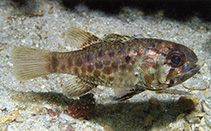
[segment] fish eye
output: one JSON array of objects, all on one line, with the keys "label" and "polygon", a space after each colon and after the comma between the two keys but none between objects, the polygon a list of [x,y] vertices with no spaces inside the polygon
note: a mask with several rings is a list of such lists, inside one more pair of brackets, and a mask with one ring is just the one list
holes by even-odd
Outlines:
[{"label": "fish eye", "polygon": [[186,59],[184,54],[182,52],[178,51],[174,51],[170,52],[167,56],[167,63],[172,66],[174,67],[178,67],[182,65],[183,63],[184,65],[185,59]]},{"label": "fish eye", "polygon": [[180,56],[175,56],[177,55],[173,56],[171,59],[171,62],[176,65],[178,65],[181,61],[181,60]]}]

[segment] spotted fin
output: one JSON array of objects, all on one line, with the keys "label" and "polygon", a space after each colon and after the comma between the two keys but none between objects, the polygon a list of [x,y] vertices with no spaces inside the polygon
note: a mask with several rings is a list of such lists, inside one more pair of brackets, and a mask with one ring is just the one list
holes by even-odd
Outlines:
[{"label": "spotted fin", "polygon": [[80,29],[76,28],[70,28],[67,32],[67,42],[74,45],[75,46],[79,48],[84,48],[96,43],[100,41],[102,41],[102,40],[94,35]]},{"label": "spotted fin", "polygon": [[66,84],[62,87],[62,90],[65,95],[70,98],[78,97],[85,94],[91,90],[92,89],[98,86],[95,84],[90,83],[85,81],[82,79],[78,77],[74,77],[76,78],[73,78]]}]

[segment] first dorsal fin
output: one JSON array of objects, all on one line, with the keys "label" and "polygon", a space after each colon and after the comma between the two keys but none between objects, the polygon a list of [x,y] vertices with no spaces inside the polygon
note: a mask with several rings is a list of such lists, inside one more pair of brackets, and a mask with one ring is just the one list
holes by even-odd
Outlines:
[{"label": "first dorsal fin", "polygon": [[84,48],[96,43],[97,42],[102,41],[102,40],[94,35],[80,29],[76,28],[72,27],[74,28],[70,28],[67,32],[67,42],[70,43],[79,48]]},{"label": "first dorsal fin", "polygon": [[70,98],[78,97],[85,94],[91,90],[92,89],[98,86],[95,84],[90,83],[85,81],[82,79],[78,77],[74,77],[76,78],[73,78],[67,83],[62,87],[62,90],[65,95]]}]

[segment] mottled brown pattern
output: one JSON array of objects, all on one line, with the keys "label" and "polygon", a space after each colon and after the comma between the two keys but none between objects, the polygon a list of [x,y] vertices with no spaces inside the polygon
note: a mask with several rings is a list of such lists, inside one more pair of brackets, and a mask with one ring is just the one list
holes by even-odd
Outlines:
[{"label": "mottled brown pattern", "polygon": [[137,38],[115,34],[106,35],[104,39],[101,39],[89,33],[79,29],[73,28],[69,34],[76,41],[82,46],[81,50],[69,52],[52,52],[44,50],[35,49],[20,47],[13,50],[13,55],[15,59],[14,67],[17,78],[24,80],[54,73],[65,73],[78,76],[70,81],[71,85],[63,86],[63,92],[69,97],[82,95],[94,88],[98,85],[102,85],[122,89],[122,91],[118,90],[114,92],[120,92],[120,95],[124,95],[119,99],[126,99],[131,97],[131,96],[147,89],[154,90],[164,89],[178,84],[183,82],[198,72],[200,66],[196,64],[197,58],[193,51],[182,45],[167,41],[157,39]]},{"label": "mottled brown pattern", "polygon": [[80,58],[76,58],[75,63],[76,66],[81,67],[83,63],[81,59]]},{"label": "mottled brown pattern", "polygon": [[95,63],[95,67],[98,69],[102,69],[103,67],[103,65],[101,61],[98,61]]},{"label": "mottled brown pattern", "polygon": [[87,69],[84,64],[81,69],[83,75],[85,75],[85,74],[87,70]]},{"label": "mottled brown pattern", "polygon": [[60,70],[61,68],[62,72],[66,71],[66,68],[64,64],[62,64]]},{"label": "mottled brown pattern", "polygon": [[[170,49],[175,48],[175,45],[171,44],[171,42],[165,42],[167,41],[163,42],[165,41],[160,41],[155,48],[156,50],[163,53],[163,54],[167,54],[169,50],[172,50]],[[170,44],[167,44],[168,43]]]},{"label": "mottled brown pattern", "polygon": [[131,60],[130,64],[131,63],[133,66],[135,64],[136,60],[135,59]]},{"label": "mottled brown pattern", "polygon": [[128,68],[129,72],[133,71],[134,67],[135,66],[129,65],[128,64]]},{"label": "mottled brown pattern", "polygon": [[110,77],[109,76],[108,81],[111,81],[111,83],[114,79],[114,77]]},{"label": "mottled brown pattern", "polygon": [[104,75],[101,76],[102,80],[106,80],[106,76]]},{"label": "mottled brown pattern", "polygon": [[79,68],[78,67],[74,67],[74,74],[79,75]]},{"label": "mottled brown pattern", "polygon": [[110,67],[104,67],[103,72],[104,73],[107,75],[111,74],[112,72],[112,68]]},{"label": "mottled brown pattern", "polygon": [[71,68],[73,64],[72,59],[72,57],[70,57],[66,60],[68,61],[67,66],[69,68]]},{"label": "mottled brown pattern", "polygon": [[51,67],[52,65],[52,71],[55,72],[56,72],[58,65],[59,67],[59,62],[56,57],[55,55],[57,54],[53,54],[51,60],[52,58],[51,62],[52,61]]},{"label": "mottled brown pattern", "polygon": [[87,71],[90,73],[92,73],[93,69],[94,71],[94,66],[92,65],[88,65],[87,67]]},{"label": "mottled brown pattern", "polygon": [[122,71],[126,70],[126,66],[128,65],[122,64],[124,65],[120,65],[120,67],[121,71]]},{"label": "mottled brown pattern", "polygon": [[106,65],[110,65],[111,61],[110,60],[106,60],[102,62],[104,63],[102,64]]},{"label": "mottled brown pattern", "polygon": [[94,73],[94,77],[98,77],[97,78],[99,77],[101,72],[99,70],[95,70]]},{"label": "mottled brown pattern", "polygon": [[118,63],[114,61],[111,65],[113,71],[118,71]]},{"label": "mottled brown pattern", "polygon": [[[135,69],[138,65],[142,69],[137,71],[143,75],[144,86],[147,86],[147,88],[154,88],[157,86],[160,86],[160,82],[158,80],[160,76],[157,70],[161,67],[156,61],[161,53],[164,56],[166,56],[170,49],[177,46],[170,45],[171,43],[159,40],[143,39],[131,39],[121,43],[121,39],[116,44],[115,41],[108,42],[102,41],[90,46],[88,46],[82,50],[73,52],[70,52],[66,57],[68,58],[60,57],[64,54],[56,55],[52,55],[52,68],[58,70],[62,72],[68,71],[69,74],[80,76],[95,78],[95,79],[89,82],[98,83],[100,79],[101,83],[107,85],[106,82],[117,82],[114,84],[121,84],[127,86],[134,83],[132,83],[135,78],[130,75],[135,73]],[[169,77],[177,74],[182,70],[175,70]],[[171,62],[171,58],[168,62],[169,63]],[[118,78],[117,76],[123,76]],[[154,85],[155,87],[150,87]],[[112,45],[109,43],[113,43]]]}]

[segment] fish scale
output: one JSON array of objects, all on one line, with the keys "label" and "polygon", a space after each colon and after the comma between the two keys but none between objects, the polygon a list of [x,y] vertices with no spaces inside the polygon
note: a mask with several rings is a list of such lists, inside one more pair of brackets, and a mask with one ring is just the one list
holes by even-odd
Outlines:
[{"label": "fish scale", "polygon": [[[115,45],[115,49],[114,50],[110,44],[105,44],[108,42],[102,42],[89,47],[88,47],[83,50],[78,51],[69,53],[52,53],[52,64],[50,64],[51,68],[51,72],[58,73],[66,73],[79,76],[82,76],[97,77],[104,81],[107,81],[112,82],[114,79],[115,75],[124,74],[125,74],[133,69],[137,58],[138,50],[137,51],[138,46],[134,44],[130,44],[132,45],[125,48],[123,43],[118,43]],[[132,51],[134,55],[130,55]],[[139,54],[140,58],[143,55]],[[110,43],[114,43],[112,40]]]}]

